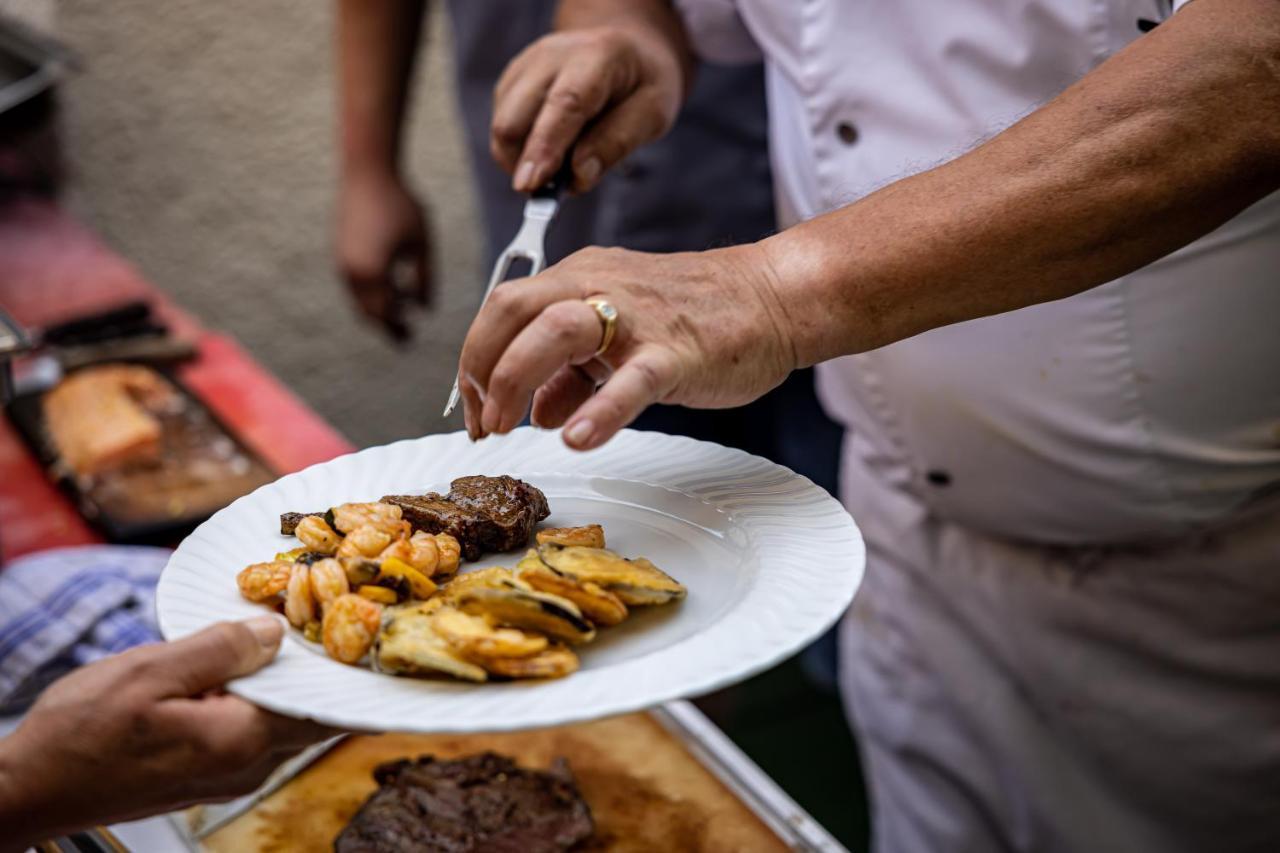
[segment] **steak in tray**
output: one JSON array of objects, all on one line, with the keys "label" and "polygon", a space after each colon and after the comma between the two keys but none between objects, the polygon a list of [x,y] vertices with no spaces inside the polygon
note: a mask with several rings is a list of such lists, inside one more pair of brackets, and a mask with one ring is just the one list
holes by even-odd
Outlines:
[{"label": "steak in tray", "polygon": [[490,851],[498,853],[560,853],[592,835],[594,827],[590,809],[580,795],[566,761],[558,758],[548,771],[525,770],[508,758],[489,751],[451,761],[426,756],[382,764],[373,771],[379,786],[335,840],[336,853],[397,853],[403,851]]},{"label": "steak in tray", "polygon": [[524,546],[530,541],[535,524],[550,515],[546,496],[537,488],[510,476],[468,476],[454,480],[447,496],[432,493],[422,496],[400,495],[384,496],[381,501],[400,506],[404,517],[414,528],[432,533],[449,533],[457,539],[467,560],[477,560],[484,552],[505,552]]}]

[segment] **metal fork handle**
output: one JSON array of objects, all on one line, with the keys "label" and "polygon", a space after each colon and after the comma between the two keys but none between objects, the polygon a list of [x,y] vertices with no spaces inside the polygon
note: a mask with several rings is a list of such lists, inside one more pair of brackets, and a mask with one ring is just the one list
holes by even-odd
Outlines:
[{"label": "metal fork handle", "polygon": [[[514,261],[522,259],[529,261],[530,265],[529,277],[536,275],[545,268],[545,239],[547,230],[558,209],[558,197],[539,194],[532,197],[525,204],[523,221],[515,237],[499,256],[496,262],[481,302],[482,307],[497,285],[505,281]],[[460,399],[459,379],[455,377],[448,401],[442,416],[447,418],[456,407]]]}]

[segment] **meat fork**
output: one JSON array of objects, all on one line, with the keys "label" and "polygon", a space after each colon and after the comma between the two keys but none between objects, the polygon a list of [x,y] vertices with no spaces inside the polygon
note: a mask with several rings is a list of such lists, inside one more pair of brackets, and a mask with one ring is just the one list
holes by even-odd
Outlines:
[{"label": "meat fork", "polygon": [[[505,281],[513,263],[518,260],[527,260],[531,266],[528,276],[534,276],[543,270],[546,264],[545,247],[546,234],[559,209],[565,192],[572,182],[571,159],[567,156],[564,165],[550,181],[533,192],[525,203],[522,223],[514,238],[498,257],[482,300],[481,307],[499,283]],[[449,416],[460,400],[459,382],[456,375],[443,417]]]}]

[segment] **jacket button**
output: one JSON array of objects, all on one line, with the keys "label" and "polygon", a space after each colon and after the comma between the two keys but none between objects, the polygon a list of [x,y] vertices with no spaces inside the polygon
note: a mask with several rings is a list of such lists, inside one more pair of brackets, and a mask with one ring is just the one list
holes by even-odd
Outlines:
[{"label": "jacket button", "polygon": [[952,480],[951,475],[944,470],[931,470],[926,473],[926,480],[932,485],[940,487],[945,487],[951,484]]},{"label": "jacket button", "polygon": [[842,121],[836,125],[836,133],[839,139],[846,145],[852,145],[856,143],[859,136],[857,128],[852,124],[846,121]]}]

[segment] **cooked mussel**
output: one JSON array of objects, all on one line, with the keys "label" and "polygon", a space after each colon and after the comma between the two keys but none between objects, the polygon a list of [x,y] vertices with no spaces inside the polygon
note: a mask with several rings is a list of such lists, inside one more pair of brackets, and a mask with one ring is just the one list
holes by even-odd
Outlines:
[{"label": "cooked mussel", "polygon": [[492,567],[459,574],[439,589],[438,598],[447,603],[455,603],[459,595],[469,588],[488,587],[497,587],[515,580],[515,576],[510,569],[498,567]]},{"label": "cooked mussel", "polygon": [[552,543],[567,546],[578,546],[598,548],[605,548],[605,539],[603,529],[598,523],[577,527],[548,528],[536,532],[536,541],[539,545]]},{"label": "cooked mussel", "polygon": [[626,605],[658,605],[685,598],[686,588],[644,558],[627,559],[609,550],[547,543],[537,549],[539,559],[550,568],[577,581],[594,583],[613,593]]},{"label": "cooked mussel", "polygon": [[375,642],[372,657],[374,668],[382,672],[404,675],[429,675],[441,673],[480,683],[488,679],[484,669],[464,659],[435,631],[433,613],[440,607],[435,601],[387,608],[384,612],[382,627]]},{"label": "cooked mussel", "polygon": [[613,626],[623,621],[629,615],[626,605],[618,596],[589,581],[581,581],[555,571],[542,562],[536,551],[531,549],[517,566],[517,577],[538,591],[554,594],[573,602],[591,622],[601,626]]},{"label": "cooked mussel", "polygon": [[457,592],[453,598],[453,604],[462,611],[487,618],[495,623],[542,633],[554,639],[573,644],[588,642],[595,638],[595,629],[573,602],[559,596],[537,591],[517,578],[509,581],[501,581],[495,586],[472,584]]},{"label": "cooked mussel", "polygon": [[432,613],[433,629],[443,639],[460,655],[487,668],[490,660],[502,658],[523,658],[535,655],[545,650],[549,644],[546,637],[512,628],[497,627],[484,617],[470,614],[449,606],[441,606]]},{"label": "cooked mussel", "polygon": [[537,678],[554,678],[566,676],[576,671],[579,666],[578,656],[570,649],[564,646],[554,645],[535,655],[521,658],[503,658],[486,661],[484,666],[493,675],[514,679]]}]

